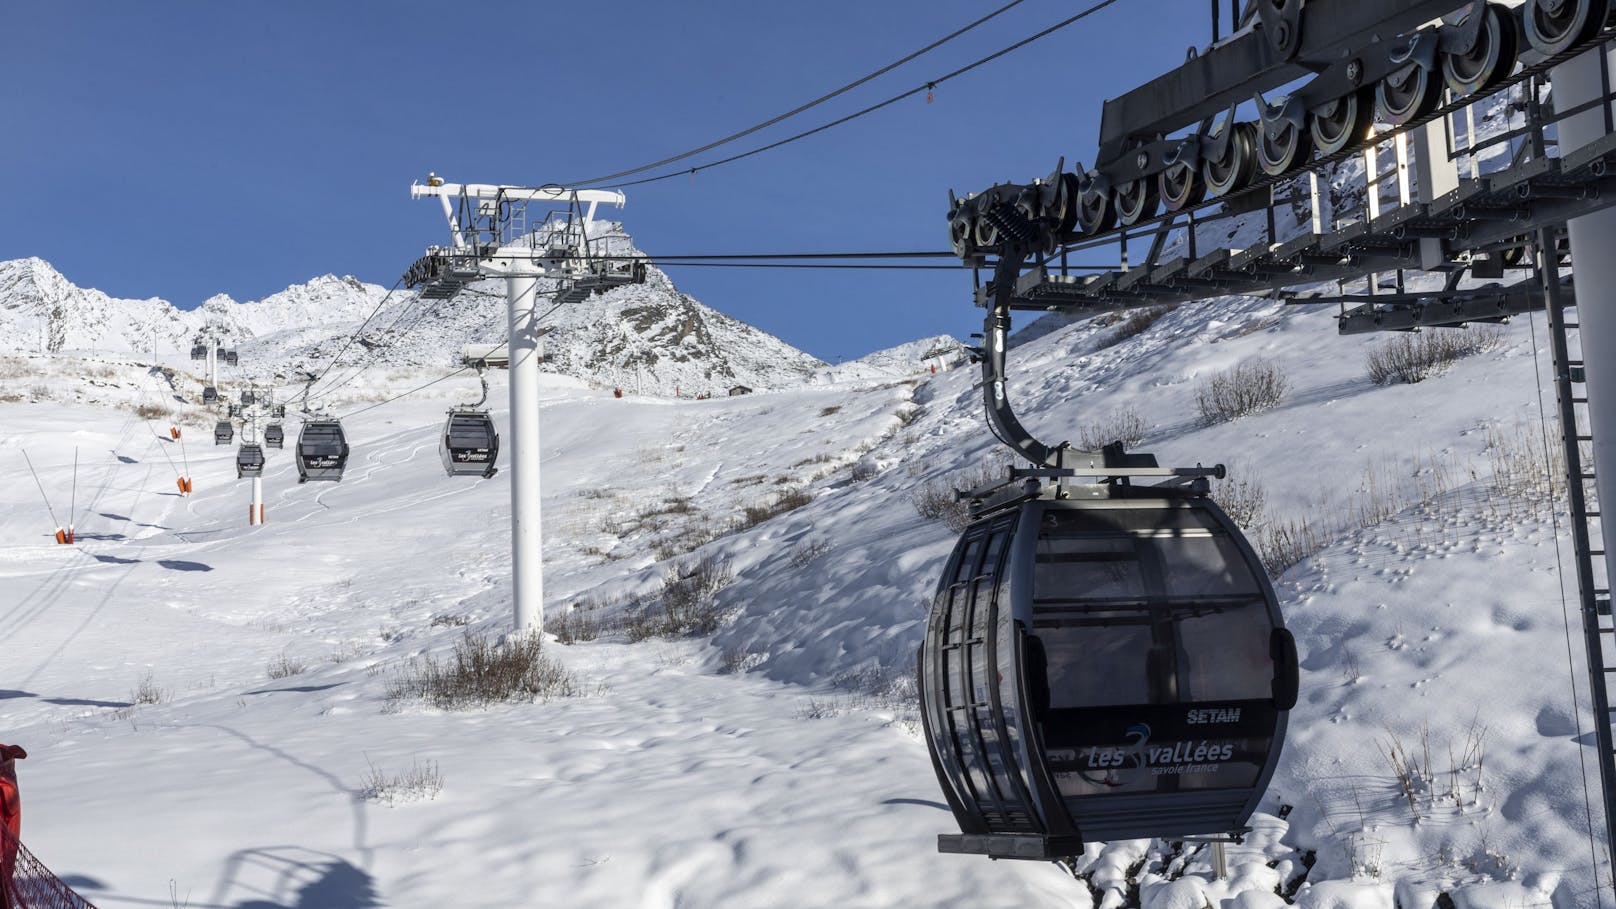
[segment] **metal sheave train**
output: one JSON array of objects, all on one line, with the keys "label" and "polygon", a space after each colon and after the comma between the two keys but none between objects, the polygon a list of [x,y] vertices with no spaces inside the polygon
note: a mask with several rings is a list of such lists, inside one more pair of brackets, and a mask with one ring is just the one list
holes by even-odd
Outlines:
[{"label": "metal sheave train", "polygon": [[[1575,50],[1608,26],[1613,0],[1530,0],[1514,5],[1456,0],[1306,0],[1247,0],[1239,29],[1177,69],[1104,104],[1095,167],[1056,172],[1030,184],[1005,183],[950,203],[949,222],[954,251],[968,260],[999,252],[1008,241],[1046,252],[1068,243],[1240,193],[1265,180],[1282,177],[1369,143],[1374,121],[1392,128],[1420,121],[1440,108],[1444,88],[1457,100],[1494,90],[1522,65],[1535,65]],[[1256,99],[1256,120],[1236,120],[1236,105]],[[1284,89],[1289,94],[1266,100],[1262,93]]]}]

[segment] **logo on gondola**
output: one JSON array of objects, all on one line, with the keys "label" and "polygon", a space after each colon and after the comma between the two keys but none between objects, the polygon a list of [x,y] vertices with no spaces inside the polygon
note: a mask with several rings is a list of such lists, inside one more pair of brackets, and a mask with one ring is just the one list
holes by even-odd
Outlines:
[{"label": "logo on gondola", "polygon": [[[1212,773],[1234,756],[1234,744],[1223,743],[1187,741],[1151,746],[1152,730],[1147,724],[1137,723],[1126,728],[1128,743],[1121,747],[1096,747],[1089,749],[1085,759],[1089,769],[1148,771],[1153,775]],[[1110,778],[1104,781],[1109,786],[1127,785],[1126,778]],[[1202,722],[1233,722],[1227,719]]]},{"label": "logo on gondola", "polygon": [[1196,709],[1188,711],[1186,719],[1187,724],[1216,724],[1239,723],[1241,716],[1241,708],[1218,708]]}]

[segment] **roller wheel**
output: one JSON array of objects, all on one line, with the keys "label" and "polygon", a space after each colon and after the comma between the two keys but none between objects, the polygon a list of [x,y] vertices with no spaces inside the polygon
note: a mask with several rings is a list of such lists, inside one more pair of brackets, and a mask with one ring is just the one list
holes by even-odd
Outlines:
[{"label": "roller wheel", "polygon": [[1256,145],[1258,167],[1266,175],[1278,177],[1304,166],[1311,161],[1312,151],[1311,133],[1308,128],[1285,124],[1275,137],[1269,138],[1266,130],[1259,126],[1257,130]]},{"label": "roller wheel", "polygon": [[1442,69],[1445,82],[1454,95],[1461,97],[1490,88],[1509,76],[1514,66],[1519,43],[1514,17],[1507,11],[1495,4],[1488,4],[1483,9],[1484,19],[1474,47],[1466,54],[1443,54]]},{"label": "roller wheel", "polygon": [[1060,176],[1060,190],[1058,194],[1059,203],[1056,211],[1051,214],[1055,219],[1056,233],[1068,233],[1076,226],[1079,192],[1077,175],[1063,172]]},{"label": "roller wheel", "polygon": [[1250,183],[1256,167],[1256,128],[1253,124],[1241,122],[1234,125],[1234,131],[1221,159],[1202,157],[1201,173],[1208,197],[1214,198],[1237,192]]},{"label": "roller wheel", "polygon": [[1527,0],[1523,10],[1523,21],[1527,40],[1533,48],[1546,55],[1556,55],[1588,37],[1602,27],[1609,11],[1609,0],[1562,0],[1558,4],[1548,0]]},{"label": "roller wheel", "polygon": [[1398,126],[1415,120],[1428,114],[1438,106],[1442,84],[1433,71],[1414,65],[1404,74],[1399,84],[1396,75],[1380,81],[1375,87],[1375,111],[1377,118],[1392,126]]},{"label": "roller wheel", "polygon": [[1131,226],[1155,215],[1158,205],[1158,188],[1156,179],[1142,177],[1128,182],[1117,187],[1115,191],[1115,206],[1119,223],[1123,226]]},{"label": "roller wheel", "polygon": [[968,254],[972,245],[973,231],[970,221],[964,210],[960,208],[949,219],[950,238],[955,254],[963,258]]},{"label": "roller wheel", "polygon": [[1091,235],[1107,231],[1115,226],[1115,210],[1112,205],[1109,193],[1089,191],[1080,193],[1076,201],[1077,228],[1082,234]]},{"label": "roller wheel", "polygon": [[1331,155],[1363,139],[1366,135],[1371,123],[1373,106],[1366,93],[1356,92],[1331,102],[1310,112],[1308,118],[1310,135],[1314,145],[1322,155]]},{"label": "roller wheel", "polygon": [[998,228],[979,212],[974,219],[974,237],[977,245],[982,248],[992,248],[998,245],[1000,238],[1000,233]]},{"label": "roller wheel", "polygon": [[1174,212],[1196,205],[1204,200],[1206,187],[1195,168],[1185,164],[1175,164],[1168,167],[1158,175],[1158,190],[1164,209]]}]

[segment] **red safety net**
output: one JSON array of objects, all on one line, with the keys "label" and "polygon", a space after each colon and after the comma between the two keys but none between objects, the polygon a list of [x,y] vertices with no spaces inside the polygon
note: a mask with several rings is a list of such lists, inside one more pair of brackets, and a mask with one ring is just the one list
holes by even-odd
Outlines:
[{"label": "red safety net", "polygon": [[0,903],[6,909],[95,909],[94,905],[79,895],[41,863],[25,846],[12,838],[8,829],[0,824],[0,890],[5,898]]}]

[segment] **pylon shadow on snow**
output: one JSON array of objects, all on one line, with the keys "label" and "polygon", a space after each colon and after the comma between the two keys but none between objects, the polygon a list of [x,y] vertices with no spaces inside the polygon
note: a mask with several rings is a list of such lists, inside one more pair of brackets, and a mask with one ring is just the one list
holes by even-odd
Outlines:
[{"label": "pylon shadow on snow", "polygon": [[376,909],[383,906],[369,873],[338,856],[295,846],[277,846],[237,851],[229,860],[223,887],[225,894],[238,889],[255,895],[242,901],[225,904],[231,909]]}]

